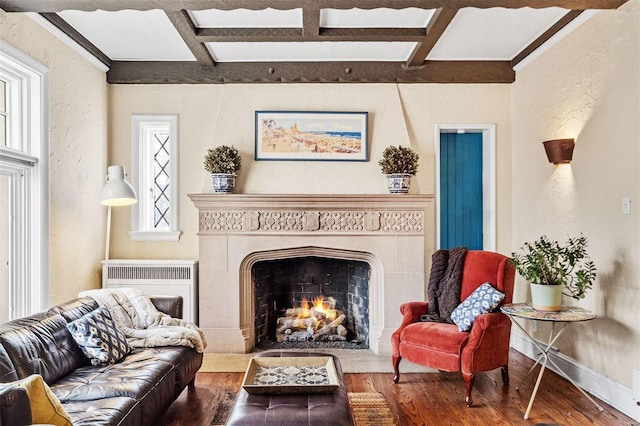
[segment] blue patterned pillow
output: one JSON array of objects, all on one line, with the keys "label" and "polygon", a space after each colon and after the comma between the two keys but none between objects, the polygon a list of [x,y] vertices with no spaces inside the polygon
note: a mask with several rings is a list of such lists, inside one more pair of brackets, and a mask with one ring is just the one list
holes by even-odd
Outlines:
[{"label": "blue patterned pillow", "polygon": [[467,331],[471,329],[473,323],[478,316],[484,313],[490,312],[497,307],[501,303],[506,295],[496,289],[488,283],[485,283],[480,286],[459,305],[456,308],[451,314],[451,318],[458,327],[460,331]]},{"label": "blue patterned pillow", "polygon": [[68,329],[86,357],[90,359],[92,365],[100,365],[113,364],[122,359],[131,352],[131,348],[127,342],[124,334],[117,329],[109,311],[106,307],[102,306],[87,314],[82,317],[67,324]]}]

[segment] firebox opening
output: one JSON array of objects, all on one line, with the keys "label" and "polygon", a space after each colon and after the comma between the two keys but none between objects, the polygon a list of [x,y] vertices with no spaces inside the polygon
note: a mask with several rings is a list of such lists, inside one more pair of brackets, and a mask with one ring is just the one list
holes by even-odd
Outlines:
[{"label": "firebox opening", "polygon": [[252,277],[254,285],[255,321],[255,347],[261,349],[309,348],[326,348],[369,349],[369,292],[370,266],[367,262],[321,257],[309,256],[295,258],[261,261],[252,266]]}]

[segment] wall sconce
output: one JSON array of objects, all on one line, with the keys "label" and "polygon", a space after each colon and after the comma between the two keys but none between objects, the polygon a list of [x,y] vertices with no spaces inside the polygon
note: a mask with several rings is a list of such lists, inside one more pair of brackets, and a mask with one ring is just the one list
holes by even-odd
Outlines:
[{"label": "wall sconce", "polygon": [[556,139],[543,142],[546,154],[549,162],[555,165],[560,164],[567,163],[567,164],[571,162],[575,143],[574,139]]}]

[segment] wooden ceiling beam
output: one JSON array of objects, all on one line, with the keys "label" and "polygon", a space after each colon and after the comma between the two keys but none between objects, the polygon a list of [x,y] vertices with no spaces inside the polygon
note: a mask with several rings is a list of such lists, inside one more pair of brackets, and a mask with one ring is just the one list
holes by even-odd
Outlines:
[{"label": "wooden ceiling beam", "polygon": [[308,6],[303,9],[303,19],[302,38],[304,41],[315,40],[318,38],[320,30],[320,7],[313,5],[315,6]]},{"label": "wooden ceiling beam", "polygon": [[264,9],[269,7],[282,10],[310,7],[315,8],[323,8],[346,9],[359,8],[364,9],[385,8],[402,9],[412,7],[427,9],[447,8],[458,9],[467,7],[486,8],[498,7],[511,8],[531,7],[536,8],[559,7],[571,10],[600,9],[616,9],[629,0],[395,0],[391,1],[387,0],[0,0],[0,8],[7,12],[59,12],[65,10],[73,10],[94,11],[100,9],[110,11],[129,9],[138,10],[160,9],[168,11],[217,9],[226,10],[241,8],[256,10]]},{"label": "wooden ceiling beam", "polygon": [[208,42],[249,42],[256,41],[285,42],[300,41],[302,36],[302,30],[299,28],[200,28],[196,30],[196,36],[198,40],[203,43]]},{"label": "wooden ceiling beam", "polygon": [[514,67],[540,47],[563,28],[584,12],[581,10],[574,10],[567,13],[552,26],[513,58],[511,62],[511,66]]},{"label": "wooden ceiling beam", "polygon": [[423,40],[425,36],[425,28],[321,28],[319,39],[323,41],[382,41],[405,42],[419,42]]},{"label": "wooden ceiling beam", "polygon": [[41,16],[65,34],[107,67],[111,67],[111,59],[62,18],[58,15],[54,13],[40,13]]},{"label": "wooden ceiling beam", "polygon": [[407,62],[406,66],[421,66],[425,61],[425,59],[429,53],[433,48],[457,13],[458,9],[441,9],[443,8],[437,10],[427,26],[424,38],[414,51]]},{"label": "wooden ceiling beam", "polygon": [[173,12],[165,11],[167,16],[181,37],[200,65],[215,65],[215,61],[206,47],[196,38],[196,29],[186,10],[180,10],[182,11]]},{"label": "wooden ceiling beam", "polygon": [[423,40],[425,36],[425,28],[319,28],[319,33],[316,37],[302,38],[302,30],[298,28],[202,28],[196,30],[196,38],[201,42],[282,42],[305,41],[387,41],[418,42]]},{"label": "wooden ceiling beam", "polygon": [[[10,12],[38,12],[110,68],[107,74],[107,82],[120,84],[145,83],[241,83],[350,82],[383,83],[387,82],[422,83],[510,83],[516,80],[514,67],[577,17],[583,9],[612,9],[624,4],[626,0],[371,0],[0,0],[0,8]],[[499,6],[509,8],[529,7],[538,8],[557,6],[572,10],[510,61],[439,61],[425,60],[460,8],[469,7],[487,8]],[[132,9],[136,10],[163,9],[197,60],[193,62],[151,61],[113,61],[54,12],[68,9],[89,10],[111,10]],[[204,43],[233,41],[307,41],[376,41],[417,42],[418,46],[406,63],[394,62],[305,62],[279,63],[216,63]],[[437,9],[427,28],[320,28],[320,13],[322,8],[350,9],[355,7],[365,9],[388,7],[399,9],[410,7]],[[301,8],[303,12],[303,28],[196,28],[187,11],[214,8],[226,10],[241,8],[262,9],[268,7],[279,9]]]},{"label": "wooden ceiling beam", "polygon": [[419,67],[406,68],[402,63],[392,62],[322,62],[266,63],[230,63],[218,62],[215,67],[203,67],[194,62],[128,62],[114,61],[111,68],[107,73],[107,82],[114,84],[171,84],[256,83],[512,83],[515,79],[515,74],[508,61],[428,61]]}]

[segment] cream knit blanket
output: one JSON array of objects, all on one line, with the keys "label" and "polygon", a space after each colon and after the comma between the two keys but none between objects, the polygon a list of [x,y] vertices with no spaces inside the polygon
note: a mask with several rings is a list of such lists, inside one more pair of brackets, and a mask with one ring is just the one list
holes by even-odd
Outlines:
[{"label": "cream knit blanket", "polygon": [[92,297],[99,305],[107,307],[118,329],[124,333],[130,346],[135,347],[185,346],[195,348],[199,353],[203,352],[207,345],[204,334],[196,325],[185,320],[174,318],[157,310],[149,298],[139,290],[130,288],[121,288],[117,289],[104,289],[84,291],[80,293],[79,297]]}]

